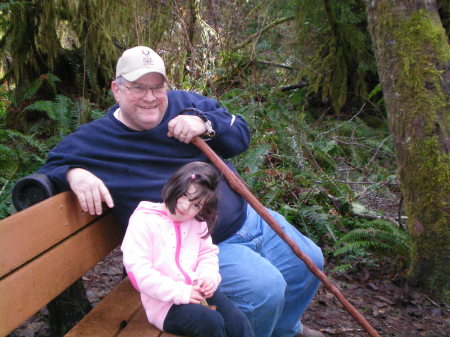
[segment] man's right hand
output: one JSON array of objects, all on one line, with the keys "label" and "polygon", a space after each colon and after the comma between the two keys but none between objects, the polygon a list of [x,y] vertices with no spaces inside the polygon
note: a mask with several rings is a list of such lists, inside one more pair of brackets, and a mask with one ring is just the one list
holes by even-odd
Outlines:
[{"label": "man's right hand", "polygon": [[71,168],[67,174],[67,180],[72,190],[77,197],[81,207],[84,212],[88,212],[92,215],[100,215],[102,212],[102,201],[106,202],[107,206],[111,208],[114,207],[113,201],[108,189],[104,184],[102,180],[87,170],[80,168]]}]

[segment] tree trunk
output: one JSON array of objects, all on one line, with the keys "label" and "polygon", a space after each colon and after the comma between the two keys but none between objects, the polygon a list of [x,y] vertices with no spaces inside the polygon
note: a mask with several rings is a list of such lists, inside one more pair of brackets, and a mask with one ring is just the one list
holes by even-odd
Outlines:
[{"label": "tree trunk", "polygon": [[369,29],[374,47],[378,69],[388,115],[390,131],[394,139],[398,165],[397,175],[402,189],[406,213],[408,217],[408,230],[412,239],[411,258],[408,276],[413,284],[421,286],[442,299],[448,299],[450,267],[448,257],[450,245],[450,233],[448,225],[450,221],[449,203],[450,195],[449,124],[450,116],[450,48],[446,34],[439,17],[435,0],[406,0],[402,1],[388,0],[366,0]]}]

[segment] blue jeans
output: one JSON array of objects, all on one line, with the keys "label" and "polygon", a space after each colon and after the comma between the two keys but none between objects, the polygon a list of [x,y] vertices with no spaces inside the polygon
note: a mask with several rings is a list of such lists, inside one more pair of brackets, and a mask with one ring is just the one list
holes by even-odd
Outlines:
[{"label": "blue jeans", "polygon": [[[291,249],[249,205],[247,211],[247,218],[242,228],[233,236],[219,244],[219,262],[222,279],[219,289],[226,295],[242,310],[249,320],[256,337],[291,337],[302,331],[301,318],[317,290],[319,283],[318,278],[310,272],[307,266],[293,253]],[[318,268],[323,269],[324,260],[320,248],[296,229],[282,216],[276,212],[268,210],[282,228],[297,244],[304,254],[309,256]]]}]

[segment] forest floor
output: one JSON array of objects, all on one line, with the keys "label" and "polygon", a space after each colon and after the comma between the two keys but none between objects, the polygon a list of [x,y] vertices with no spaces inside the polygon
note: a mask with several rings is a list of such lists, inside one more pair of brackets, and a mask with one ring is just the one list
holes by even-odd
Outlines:
[{"label": "forest floor", "polygon": [[[396,272],[395,268],[387,262],[381,267],[371,269],[367,268],[358,273],[344,274],[324,271],[330,280],[342,293],[345,297],[364,317],[381,336],[413,337],[417,336],[432,337],[450,337],[450,306],[439,303],[422,292],[411,288],[407,285],[403,277]],[[326,336],[345,337],[369,336],[330,291],[321,285],[311,305],[304,315],[303,321],[307,326],[321,330]]]},{"label": "forest floor", "polygon": [[[395,269],[387,260],[383,268],[365,269],[357,273],[333,273],[329,265],[324,272],[332,284],[338,287],[347,300],[363,315],[381,336],[412,337],[418,336],[435,337],[450,337],[450,307],[438,303],[427,295],[407,286]],[[312,328],[321,330],[326,336],[343,337],[369,336],[344,308],[333,294],[321,285],[310,307],[305,314],[303,323]],[[121,253],[117,248],[93,269],[83,277],[87,291],[88,298],[95,305],[100,300],[120,281],[122,276]],[[50,337],[46,310],[44,309],[29,320],[19,328],[9,335],[9,337]]]}]

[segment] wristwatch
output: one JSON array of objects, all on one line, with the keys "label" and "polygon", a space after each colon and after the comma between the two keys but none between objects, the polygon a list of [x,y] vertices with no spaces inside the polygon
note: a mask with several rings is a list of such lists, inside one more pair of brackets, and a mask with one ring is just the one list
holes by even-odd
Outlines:
[{"label": "wristwatch", "polygon": [[208,138],[213,138],[216,134],[215,130],[214,130],[211,122],[202,111],[196,108],[190,107],[192,108],[186,108],[182,110],[179,114],[190,113],[194,114],[195,116],[199,117],[204,121],[206,129],[207,130],[203,136],[210,137]]}]

